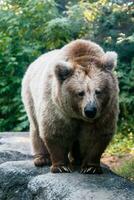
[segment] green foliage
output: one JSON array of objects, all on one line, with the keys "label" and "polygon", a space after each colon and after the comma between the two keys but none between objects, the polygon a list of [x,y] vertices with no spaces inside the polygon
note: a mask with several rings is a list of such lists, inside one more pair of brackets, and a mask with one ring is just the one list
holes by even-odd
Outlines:
[{"label": "green foliage", "polygon": [[106,154],[111,155],[121,155],[119,156],[130,153],[134,154],[134,136],[132,131],[131,133],[129,129],[129,132],[126,136],[126,131],[124,136],[121,131],[121,134],[120,132],[114,136],[113,140],[110,144],[106,151]]},{"label": "green foliage", "polygon": [[7,0],[5,3],[1,5],[0,10],[0,65],[0,108],[0,131],[7,131],[14,130],[19,131],[24,130],[28,128],[28,123],[21,100],[21,81],[24,73],[28,65],[35,59],[43,52],[45,51],[45,35],[44,30],[47,22],[54,18],[59,16],[55,1],[51,0],[47,1],[36,1],[38,0],[21,1]]},{"label": "green foliage", "polygon": [[132,159],[132,160],[124,162],[124,164],[118,168],[116,169],[115,170],[116,173],[124,177],[129,179],[134,182],[134,159]]},{"label": "green foliage", "polygon": [[134,105],[134,37],[134,12],[132,8],[134,5],[133,1],[129,1],[129,3],[123,3],[123,1],[102,0],[90,1],[78,1],[44,0],[39,1],[37,0],[3,0],[4,4],[0,4],[0,84],[0,131],[7,131],[14,130],[18,131],[27,130],[28,126],[27,118],[21,100],[21,80],[28,65],[41,54],[52,49],[59,48],[70,41],[77,38],[83,38],[92,39],[104,47],[104,49],[117,51],[119,55],[119,62],[117,70],[120,86],[120,127],[119,131],[126,135],[133,131]]}]

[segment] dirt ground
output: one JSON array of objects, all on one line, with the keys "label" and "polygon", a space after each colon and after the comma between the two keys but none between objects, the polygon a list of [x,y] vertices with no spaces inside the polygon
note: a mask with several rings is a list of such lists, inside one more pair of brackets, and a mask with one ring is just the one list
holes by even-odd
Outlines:
[{"label": "dirt ground", "polygon": [[112,155],[114,156],[110,155],[107,155],[105,153],[102,157],[101,162],[109,166],[111,170],[112,169],[116,169],[121,166],[121,165],[127,161],[132,159],[133,157],[134,159],[134,155],[130,154],[126,154],[121,156]]}]

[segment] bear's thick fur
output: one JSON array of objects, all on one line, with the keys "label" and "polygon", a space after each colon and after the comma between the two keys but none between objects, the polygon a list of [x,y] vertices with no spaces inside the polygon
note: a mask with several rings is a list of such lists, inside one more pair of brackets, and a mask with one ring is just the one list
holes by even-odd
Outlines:
[{"label": "bear's thick fur", "polygon": [[29,120],[30,124],[30,133],[32,142],[34,157],[34,162],[36,166],[40,166],[52,163],[51,170],[53,172],[71,172],[72,168],[69,162],[76,163],[81,165],[81,173],[101,173],[100,160],[102,154],[109,143],[115,131],[118,117],[118,82],[113,69],[116,65],[117,61],[117,54],[114,52],[107,52],[105,53],[101,47],[93,42],[84,40],[76,40],[57,50],[54,50],[41,56],[34,62],[30,65],[23,79],[22,86],[22,97]]}]

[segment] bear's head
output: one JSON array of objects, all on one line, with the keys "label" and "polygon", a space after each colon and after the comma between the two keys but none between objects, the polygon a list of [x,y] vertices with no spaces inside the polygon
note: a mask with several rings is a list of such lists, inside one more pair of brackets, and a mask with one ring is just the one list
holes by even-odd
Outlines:
[{"label": "bear's head", "polygon": [[54,89],[54,93],[53,98],[55,103],[60,110],[67,115],[74,118],[82,119],[88,121],[92,121],[100,116],[105,112],[108,105],[110,106],[112,101],[116,97],[118,90],[117,81],[115,76],[113,70],[116,65],[117,61],[117,54],[114,52],[108,52],[103,54],[103,56],[98,58],[97,57],[81,56],[75,59],[66,61],[61,61],[55,65],[55,76]]}]

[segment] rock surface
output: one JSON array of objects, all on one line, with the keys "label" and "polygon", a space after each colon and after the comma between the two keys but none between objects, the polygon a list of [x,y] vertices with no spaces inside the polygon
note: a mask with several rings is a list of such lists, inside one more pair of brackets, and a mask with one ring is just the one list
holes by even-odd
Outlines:
[{"label": "rock surface", "polygon": [[49,167],[38,168],[33,165],[31,153],[30,148],[29,138],[27,133],[2,133],[0,136],[0,200],[134,200],[134,184],[127,180],[123,178],[116,175],[106,168],[103,168],[104,173],[101,175],[87,175],[79,174],[77,171],[70,174],[53,174],[49,172]]}]

